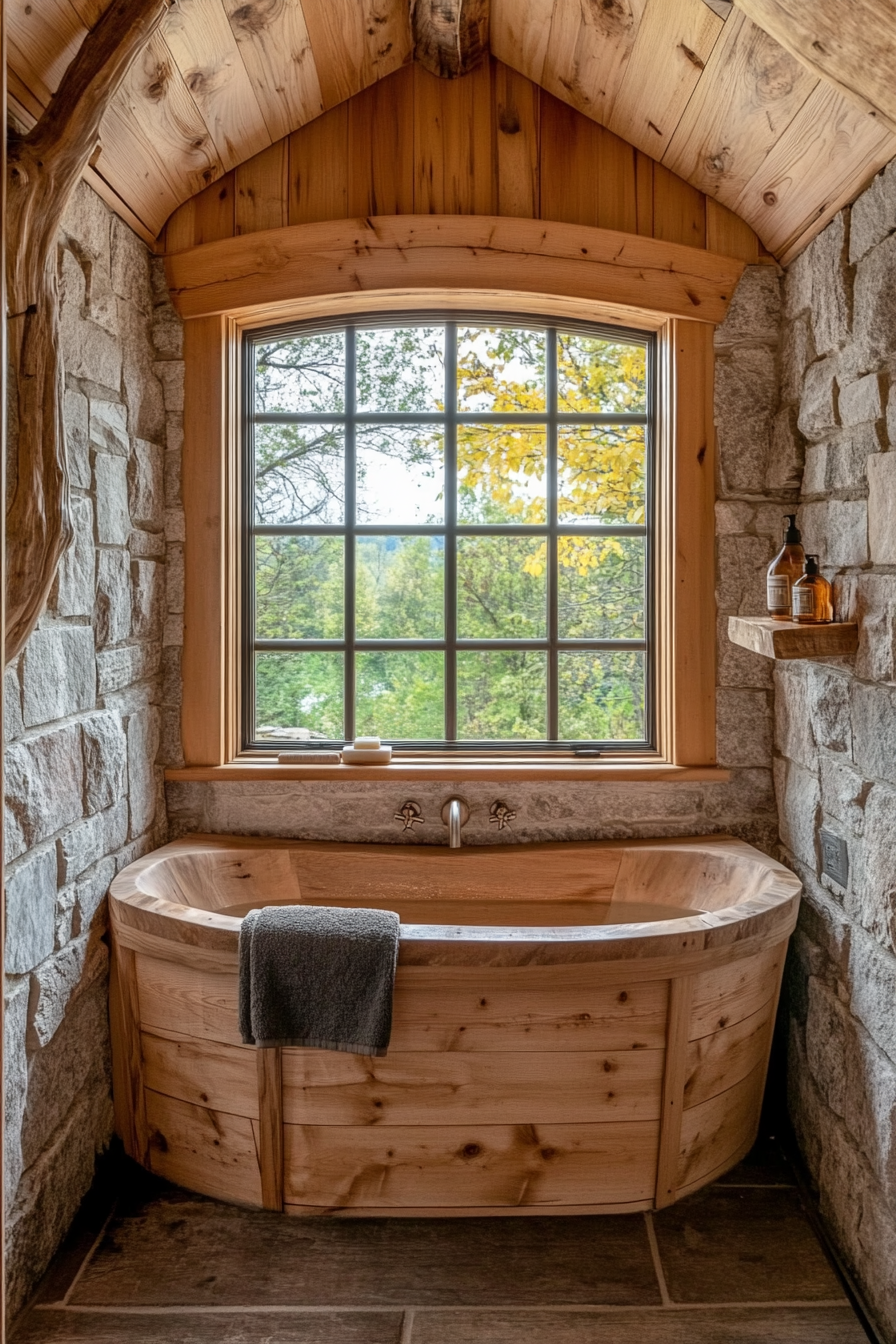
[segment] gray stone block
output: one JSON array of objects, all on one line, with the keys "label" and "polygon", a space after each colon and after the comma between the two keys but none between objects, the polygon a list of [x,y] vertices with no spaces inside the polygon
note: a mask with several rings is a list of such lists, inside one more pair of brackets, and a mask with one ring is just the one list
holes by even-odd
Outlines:
[{"label": "gray stone block", "polygon": [[127,773],[127,746],[125,733],[118,715],[105,709],[82,720],[85,792],[87,814],[105,810],[120,801],[125,795]]},{"label": "gray stone block", "polygon": [[166,580],[166,610],[171,613],[184,613],[184,592],[185,578],[183,546],[178,544],[170,544],[167,549]]},{"label": "gray stone block", "polygon": [[830,751],[850,753],[852,746],[850,693],[852,684],[850,677],[821,663],[808,663],[806,667],[808,707],[813,732],[818,745]]},{"label": "gray stone block", "polygon": [[860,836],[864,833],[865,807],[873,785],[867,781],[848,763],[837,757],[822,755],[819,762],[822,805],[825,814],[837,820],[854,834]]},{"label": "gray stone block", "polygon": [[836,359],[828,357],[810,365],[804,377],[803,392],[798,419],[798,429],[808,440],[815,441],[828,437],[833,429],[839,425],[837,405],[838,393]]},{"label": "gray stone block", "polygon": [[96,598],[93,616],[93,623],[97,648],[120,643],[130,638],[132,622],[132,614],[129,553],[125,550],[101,548],[97,556]]},{"label": "gray stone block", "polygon": [[51,625],[37,630],[31,635],[25,647],[22,672],[23,690],[23,719],[26,727],[41,725],[90,708],[96,703],[96,679],[92,633],[87,626]]},{"label": "gray stone block", "polygon": [[722,494],[763,493],[768,463],[772,419],[777,403],[777,371],[774,351],[764,348],[736,348],[731,354],[718,360],[716,367],[715,414],[718,436]]},{"label": "gray stone block", "polygon": [[106,926],[106,899],[109,888],[117,870],[116,860],[111,857],[106,857],[99,862],[76,883],[76,898],[77,926],[82,933],[94,926]]},{"label": "gray stone block", "polygon": [[896,790],[884,784],[876,784],[869,793],[865,808],[865,837],[862,881],[857,887],[863,926],[890,952],[896,951]]},{"label": "gray stone block", "polygon": [[717,692],[717,748],[719,763],[724,766],[766,767],[772,756],[772,713],[767,692],[760,690],[720,687]]},{"label": "gray stone block", "polygon": [[20,682],[19,659],[14,664],[8,667],[4,673],[3,692],[3,741],[7,744],[24,734],[24,725],[22,714],[22,691]]},{"label": "gray stone block", "polygon": [[841,386],[839,394],[839,408],[841,423],[848,427],[873,422],[881,418],[883,413],[882,404],[880,374],[873,373]]},{"label": "gray stone block", "polygon": [[827,458],[828,446],[822,443],[806,445],[803,475],[801,485],[801,493],[803,498],[821,495],[825,493],[827,486]]},{"label": "gray stone block", "polygon": [[896,565],[896,451],[867,457],[866,462],[868,486],[868,534],[870,557],[873,564]]},{"label": "gray stone block", "polygon": [[82,393],[74,389],[65,389],[63,405],[63,417],[65,429],[66,448],[71,484],[75,488],[89,490],[92,482],[89,452],[89,423],[88,400]]},{"label": "gray stone block", "polygon": [[825,490],[830,491],[864,491],[866,484],[866,467],[869,456],[878,454],[881,446],[876,426],[872,424],[862,424],[843,431],[838,437],[827,445]]},{"label": "gray stone block", "polygon": [[100,545],[123,546],[127,544],[131,528],[128,508],[127,463],[125,458],[102,453],[95,456],[96,497],[95,501],[97,540]]},{"label": "gray stone block", "polygon": [[856,347],[855,359],[859,366],[867,370],[873,369],[896,349],[896,237],[891,235],[867,254],[857,265],[855,285],[855,314],[854,335]]},{"label": "gray stone block", "polygon": [[88,616],[92,613],[94,600],[95,558],[92,503],[90,499],[74,496],[71,502],[74,536],[71,544],[61,558],[54,590],[51,601],[58,615],[65,617],[78,616]]},{"label": "gray stone block", "polygon": [[790,760],[778,758],[774,763],[775,789],[778,805],[781,841],[793,855],[813,873],[818,871],[816,848],[816,829],[821,820],[820,788],[817,776]]},{"label": "gray stone block", "polygon": [[170,507],[165,509],[165,531],[166,541],[170,543],[185,543],[185,515],[182,507]]},{"label": "gray stone block", "polygon": [[154,641],[147,644],[135,644],[119,649],[103,651],[97,655],[97,668],[100,695],[106,696],[158,673],[161,659],[161,642]]},{"label": "gray stone block", "polygon": [[799,402],[802,396],[803,380],[806,370],[816,360],[817,355],[812,334],[810,316],[805,313],[784,325],[781,337],[781,400],[783,405],[795,404]]},{"label": "gray stone block", "polygon": [[121,331],[123,361],[122,370],[122,385],[129,412],[129,426],[132,434],[155,443],[163,442],[165,427],[165,415],[167,404],[163,388],[155,370],[155,353],[150,336],[150,319],[127,301],[118,299],[118,319]]},{"label": "gray stone block", "polygon": [[117,392],[121,384],[122,360],[120,341],[117,336],[87,316],[89,309],[89,295],[85,273],[79,261],[69,247],[60,250],[59,290],[60,300],[59,340],[66,376],[90,381],[95,386]]},{"label": "gray stone block", "polygon": [[158,708],[148,708],[130,716],[127,726],[128,756],[128,798],[130,809],[130,836],[133,840],[148,829],[155,819],[158,796],[158,772],[156,766],[160,737],[160,718]]},{"label": "gray stone block", "polygon": [[783,312],[786,319],[793,319],[802,313],[808,312],[812,304],[813,260],[813,251],[811,243],[787,268],[784,275],[783,294]]},{"label": "gray stone block", "polygon": [[155,531],[162,530],[164,525],[164,499],[163,450],[157,445],[142,439],[135,439],[132,454],[128,464],[129,506],[132,524],[136,527]]},{"label": "gray stone block", "polygon": [[83,770],[80,746],[80,730],[77,724],[66,724],[11,744],[6,750],[5,775],[7,816],[5,837],[7,862],[12,860],[78,819],[82,814]]},{"label": "gray stone block", "polygon": [[42,849],[29,854],[8,868],[6,876],[6,943],[5,966],[7,974],[22,974],[30,971],[53,953],[55,939],[55,912],[57,888],[56,858],[52,849]]},{"label": "gray stone block", "polygon": [[172,447],[172,432],[169,427],[168,434],[168,448],[164,455],[165,504],[167,508],[182,508],[181,481],[181,474],[182,456],[180,447]]},{"label": "gray stone block", "polygon": [[847,342],[850,333],[852,314],[852,293],[851,274],[847,266],[846,211],[841,211],[814,240],[811,248],[813,273],[811,314],[815,346],[820,355],[838,350]]},{"label": "gray stone block", "polygon": [[86,817],[64,832],[57,840],[57,859],[58,881],[60,885],[71,883],[107,855],[122,847],[127,840],[128,820],[128,806],[126,797],[121,797],[106,810]]},{"label": "gray stone block", "polygon": [[859,641],[855,669],[857,676],[868,681],[896,683],[896,575],[870,572],[857,575],[857,606],[854,614],[859,627]]},{"label": "gray stone block", "polygon": [[6,977],[4,996],[3,1047],[4,1117],[4,1187],[6,1207],[11,1207],[24,1166],[22,1154],[22,1124],[28,1092],[28,1065],[26,1041],[29,989],[28,977],[14,978]]},{"label": "gray stone block", "polygon": [[111,282],[115,293],[128,301],[141,311],[148,314],[152,311],[153,299],[149,266],[149,254],[145,245],[121,219],[112,214],[111,219]]},{"label": "gray stone block", "polygon": [[728,636],[728,616],[720,616],[717,620],[717,685],[721,687],[745,687],[766,690],[772,689],[772,673],[774,665],[773,661],[732,642]]},{"label": "gray stone block", "polygon": [[166,558],[166,540],[163,532],[149,532],[135,528],[130,534],[128,544],[132,558],[151,559],[162,561]]},{"label": "gray stone block", "polygon": [[132,607],[133,614],[132,633],[136,639],[157,639],[162,628],[164,588],[164,567],[152,561],[136,560],[131,565],[131,578],[133,598]]},{"label": "gray stone block", "polygon": [[802,481],[806,447],[805,442],[797,427],[797,415],[794,407],[784,407],[774,418],[772,422],[769,458],[765,484],[769,491],[798,492]]},{"label": "gray stone block", "polygon": [[153,313],[152,334],[153,344],[158,358],[168,360],[178,360],[182,358],[183,350],[183,322],[170,302],[157,303]]},{"label": "gray stone block", "polygon": [[850,1009],[891,1061],[896,1061],[896,1014],[892,1011],[896,999],[896,956],[882,948],[879,943],[860,926],[856,926],[851,935],[848,972],[845,978],[850,986]]},{"label": "gray stone block", "polygon": [[69,199],[62,217],[61,226],[64,233],[92,257],[98,259],[102,267],[108,271],[110,255],[110,227],[111,213],[96,193],[84,181],[79,181]]},{"label": "gray stone block", "polygon": [[130,442],[128,434],[127,408],[120,402],[91,397],[90,402],[89,427],[90,444],[99,452],[111,454],[115,456],[128,457],[130,450]]},{"label": "gray stone block", "polygon": [[84,975],[88,952],[92,950],[95,958],[107,961],[107,949],[96,940],[90,940],[87,935],[74,940],[58,952],[49,957],[32,971],[29,1007],[29,1032],[33,1050],[48,1045],[65,1016],[68,1003],[77,990]]},{"label": "gray stone block", "polygon": [[850,236],[849,259],[852,264],[863,259],[870,250],[889,236],[896,228],[896,175],[886,170],[877,175],[850,208]]},{"label": "gray stone block", "polygon": [[750,536],[729,537],[723,535],[718,541],[717,605],[722,614],[765,615],[767,610],[766,571],[778,547],[768,537]]},{"label": "gray stone block", "polygon": [[854,681],[849,686],[850,699],[849,708],[852,727],[853,746],[852,755],[857,766],[867,778],[892,782],[896,757],[896,691],[891,687]]},{"label": "gray stone block", "polygon": [[42,1151],[51,1144],[54,1132],[64,1121],[81,1091],[87,1089],[99,1092],[110,1085],[110,1057],[108,1015],[107,951],[97,940],[81,983],[65,1005],[55,1030],[32,1057],[27,1110],[22,1135],[23,1157],[26,1167],[38,1160]]},{"label": "gray stone block", "polygon": [[782,304],[780,279],[774,267],[759,264],[746,267],[736,287],[724,320],[715,333],[715,347],[721,351],[743,343],[765,344],[777,347]]},{"label": "gray stone block", "polygon": [[174,360],[162,361],[157,360],[154,365],[155,374],[162,386],[165,411],[182,413],[184,408],[184,366],[182,362]]},{"label": "gray stone block", "polygon": [[807,770],[815,771],[817,767],[818,753],[811,717],[807,664],[800,660],[792,662],[779,662],[774,665],[775,693],[775,745],[778,751]]},{"label": "gray stone block", "polygon": [[840,566],[859,566],[868,561],[868,507],[865,500],[847,500],[832,498],[822,502],[804,504],[799,511],[799,525],[802,531],[804,548],[807,554],[819,554],[822,568]]}]

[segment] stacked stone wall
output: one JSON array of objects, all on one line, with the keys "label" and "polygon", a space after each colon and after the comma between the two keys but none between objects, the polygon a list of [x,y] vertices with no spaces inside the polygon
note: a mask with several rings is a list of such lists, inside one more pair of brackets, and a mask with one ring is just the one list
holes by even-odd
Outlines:
[{"label": "stacked stone wall", "polygon": [[[854,658],[776,665],[775,771],[783,855],[804,881],[805,895],[790,968],[789,1084],[791,1117],[820,1196],[822,1213],[887,1338],[896,1338],[896,738],[896,168],[895,163],[879,175],[851,209],[844,210],[786,271],[782,341],[782,418],[795,425],[806,447],[799,513],[806,550],[820,553],[823,571],[834,584],[837,617],[859,621],[860,645]],[[822,874],[818,835],[820,824],[848,841],[850,870],[845,888]]]},{"label": "stacked stone wall", "polygon": [[178,725],[182,518],[178,482],[182,400],[180,325],[169,304],[161,264],[89,188],[80,185],[63,221],[58,248],[62,353],[65,371],[64,417],[72,483],[74,541],[61,563],[47,611],[20,656],[5,674],[7,921],[5,1055],[8,1300],[14,1314],[43,1272],[93,1178],[95,1158],[111,1138],[106,892],[117,869],[167,838],[162,762],[179,760]]}]

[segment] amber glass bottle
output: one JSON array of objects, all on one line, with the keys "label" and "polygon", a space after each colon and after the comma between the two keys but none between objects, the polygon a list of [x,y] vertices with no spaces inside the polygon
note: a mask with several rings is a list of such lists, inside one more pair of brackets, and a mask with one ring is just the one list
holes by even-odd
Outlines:
[{"label": "amber glass bottle", "polygon": [[796,515],[785,515],[784,543],[781,550],[772,562],[767,571],[767,603],[769,614],[775,619],[783,621],[791,620],[793,586],[803,573],[805,562],[805,556],[801,541],[801,535],[795,524]]},{"label": "amber glass bottle", "polygon": [[817,556],[809,554],[806,558],[805,573],[794,585],[792,592],[792,614],[795,621],[808,624],[829,623],[833,621],[832,586],[819,572]]}]

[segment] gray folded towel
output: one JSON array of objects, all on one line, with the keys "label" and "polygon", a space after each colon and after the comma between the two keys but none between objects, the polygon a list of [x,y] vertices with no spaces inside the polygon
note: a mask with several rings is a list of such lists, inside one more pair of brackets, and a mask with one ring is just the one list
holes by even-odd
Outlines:
[{"label": "gray folded towel", "polygon": [[244,1043],[262,1047],[298,1046],[376,1056],[385,1056],[391,1033],[393,985],[398,954],[400,922],[397,914],[389,911],[298,905],[257,909],[243,917],[239,940],[239,1025]]}]

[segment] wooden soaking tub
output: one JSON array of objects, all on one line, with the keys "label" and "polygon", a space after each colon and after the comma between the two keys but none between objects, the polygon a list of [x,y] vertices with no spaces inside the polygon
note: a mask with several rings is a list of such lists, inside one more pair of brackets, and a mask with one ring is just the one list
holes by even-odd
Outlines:
[{"label": "wooden soaking tub", "polygon": [[[800,887],[792,873],[744,843],[727,838],[466,848],[354,845],[197,835],[170,844],[124,869],[112,884],[114,1089],[118,1130],[132,1158],[183,1187],[223,1199],[300,1214],[367,1216],[615,1212],[662,1207],[721,1175],[747,1152],[756,1135],[786,945],[796,919]],[[402,929],[391,1047],[383,1059],[312,1050],[243,1047],[237,1028],[237,945],[241,915],[254,905],[301,902],[384,906],[399,911]]]}]

